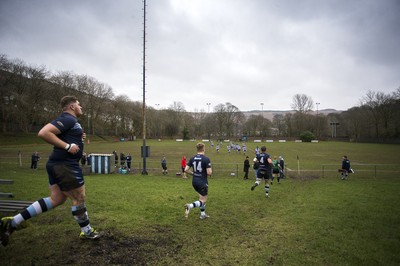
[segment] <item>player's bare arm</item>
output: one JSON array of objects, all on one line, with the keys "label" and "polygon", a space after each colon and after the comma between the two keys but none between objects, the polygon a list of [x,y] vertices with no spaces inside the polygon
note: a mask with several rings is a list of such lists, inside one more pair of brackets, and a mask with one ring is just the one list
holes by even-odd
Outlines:
[{"label": "player's bare arm", "polygon": [[67,143],[63,141],[56,136],[60,134],[61,133],[59,129],[50,123],[49,123],[43,127],[38,133],[38,136],[48,143],[54,146],[62,149],[66,149],[69,152],[73,154],[77,153],[79,150],[79,146],[73,143]]},{"label": "player's bare arm", "polygon": [[184,170],[184,172],[190,175],[193,175],[193,173],[194,172],[190,171],[190,167],[188,166],[186,166]]},{"label": "player's bare arm", "polygon": [[210,177],[211,177],[212,173],[212,168],[207,168],[207,176]]}]

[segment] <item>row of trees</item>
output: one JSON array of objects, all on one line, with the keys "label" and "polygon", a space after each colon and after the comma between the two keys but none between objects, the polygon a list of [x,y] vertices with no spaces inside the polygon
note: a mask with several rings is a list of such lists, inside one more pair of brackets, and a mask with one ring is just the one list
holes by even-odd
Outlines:
[{"label": "row of trees", "polygon": [[[147,138],[190,138],[237,139],[243,136],[262,138],[280,137],[285,138],[296,138],[305,131],[313,133],[316,138],[344,137],[360,141],[377,141],[398,140],[400,135],[400,88],[390,94],[370,91],[360,101],[360,105],[340,113],[318,114],[314,112],[314,103],[311,97],[303,94],[293,95],[292,111],[274,115],[273,120],[266,119],[262,114],[251,114],[241,111],[232,103],[222,103],[215,106],[211,113],[202,111],[193,113],[186,112],[183,103],[175,102],[168,108],[160,110],[150,107],[146,108],[147,127],[146,134]],[[31,66],[18,59],[9,60],[6,55],[0,55],[0,96],[1,104],[0,129],[1,133],[35,132],[60,113],[59,101],[63,95],[77,95],[83,107],[85,115],[79,119],[87,134],[110,135],[121,137],[142,136],[142,102],[132,102],[126,95],[115,95],[110,86],[86,75],[77,75],[71,72],[60,72],[53,74],[43,66]]]}]

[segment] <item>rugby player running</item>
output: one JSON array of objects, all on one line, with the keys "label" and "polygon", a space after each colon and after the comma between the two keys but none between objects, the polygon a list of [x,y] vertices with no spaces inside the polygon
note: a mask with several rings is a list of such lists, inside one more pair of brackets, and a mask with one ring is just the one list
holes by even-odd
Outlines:
[{"label": "rugby player running", "polygon": [[212,171],[210,159],[205,155],[205,147],[204,143],[199,142],[196,146],[197,150],[197,154],[190,159],[185,168],[186,173],[193,176],[192,179],[192,185],[195,190],[199,195],[199,200],[184,205],[185,211],[185,217],[187,218],[191,209],[196,207],[200,208],[201,213],[199,218],[202,219],[209,218],[205,211],[206,207],[207,198],[208,192],[208,177],[212,176]]},{"label": "rugby player running", "polygon": [[53,146],[53,150],[46,165],[48,176],[50,196],[37,200],[20,213],[12,217],[2,217],[0,225],[0,243],[5,246],[9,243],[9,236],[16,230],[23,228],[22,223],[31,218],[55,208],[65,203],[68,198],[72,201],[72,215],[80,227],[81,231],[79,237],[82,239],[97,239],[102,235],[92,228],[90,224],[85,202],[85,188],[82,170],[79,165],[79,161],[82,156],[83,150],[83,142],[85,135],[82,128],[77,119],[82,114],[82,108],[77,98],[73,96],[64,96],[61,101],[62,114],[54,120],[46,125],[39,131],[38,136]]}]

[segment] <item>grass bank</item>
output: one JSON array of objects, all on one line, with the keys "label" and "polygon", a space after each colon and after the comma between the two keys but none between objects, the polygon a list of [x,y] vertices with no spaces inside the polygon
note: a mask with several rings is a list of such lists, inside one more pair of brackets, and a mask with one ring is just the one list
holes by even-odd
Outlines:
[{"label": "grass bank", "polygon": [[[156,173],[145,176],[139,174],[121,175],[86,175],[88,212],[93,226],[105,232],[104,238],[97,242],[85,242],[78,239],[79,230],[72,217],[69,203],[29,221],[29,228],[14,233],[8,247],[0,247],[0,265],[52,265],[56,264],[91,265],[271,265],[400,265],[400,233],[398,229],[400,218],[399,199],[400,179],[398,175],[376,178],[357,173],[346,181],[341,181],[337,174],[327,177],[303,175],[299,178],[286,178],[280,185],[274,184],[271,188],[270,198],[265,198],[261,186],[254,191],[249,190],[254,180],[243,181],[241,177],[221,175],[217,172],[209,181],[210,191],[207,212],[211,217],[206,220],[198,220],[199,209],[192,210],[188,219],[184,218],[183,204],[197,199],[189,180],[184,180],[172,173],[166,177]],[[331,143],[319,143],[297,146],[275,143],[267,145],[272,152],[286,156],[289,165],[296,163],[295,157],[299,154],[301,162],[317,170],[321,164],[339,162],[344,151],[361,164],[373,158],[376,163],[398,163],[398,159],[387,158],[397,153],[398,146]],[[42,165],[35,173],[27,167],[18,167],[12,164],[1,164],[0,178],[14,179],[14,185],[0,185],[0,190],[12,192],[20,200],[35,200],[48,195],[46,173]],[[182,154],[193,154],[195,143],[159,142],[149,142],[152,147],[152,160],[157,161],[165,153],[170,160],[179,160]],[[135,150],[141,143],[99,143],[90,144],[93,149],[100,152],[112,150]],[[242,162],[244,155],[221,153],[208,149],[212,162]],[[9,145],[1,147],[2,152],[14,153],[19,150],[48,149],[48,145],[42,146]]]}]

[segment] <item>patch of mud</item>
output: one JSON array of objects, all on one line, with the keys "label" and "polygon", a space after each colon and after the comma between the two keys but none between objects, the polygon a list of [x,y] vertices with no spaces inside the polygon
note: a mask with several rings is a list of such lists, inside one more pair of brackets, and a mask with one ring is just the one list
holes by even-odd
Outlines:
[{"label": "patch of mud", "polygon": [[176,239],[176,234],[168,228],[159,226],[151,228],[147,231],[136,235],[124,235],[118,231],[112,230],[103,231],[104,235],[99,239],[94,241],[90,240],[78,240],[67,247],[62,247],[63,251],[63,256],[58,258],[47,258],[50,265],[70,264],[71,265],[154,265],[164,257],[174,257],[178,255],[182,247],[182,242]]},{"label": "patch of mud", "polygon": [[287,173],[287,177],[291,178],[292,179],[303,181],[318,179],[320,178],[320,176],[318,172],[309,172],[303,171],[305,172],[296,173],[298,172],[293,172]]}]

